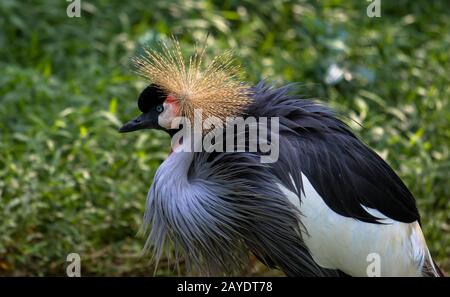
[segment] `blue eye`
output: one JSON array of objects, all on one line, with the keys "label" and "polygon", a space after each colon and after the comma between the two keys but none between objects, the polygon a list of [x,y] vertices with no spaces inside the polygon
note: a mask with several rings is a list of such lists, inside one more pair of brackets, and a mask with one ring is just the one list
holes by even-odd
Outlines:
[{"label": "blue eye", "polygon": [[156,111],[159,113],[161,113],[164,109],[162,104],[160,104],[156,106]]}]

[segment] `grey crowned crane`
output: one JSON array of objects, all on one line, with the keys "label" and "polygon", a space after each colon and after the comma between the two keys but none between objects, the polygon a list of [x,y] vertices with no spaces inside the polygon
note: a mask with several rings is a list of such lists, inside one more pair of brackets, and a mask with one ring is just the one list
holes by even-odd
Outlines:
[{"label": "grey crowned crane", "polygon": [[[162,51],[146,50],[146,54],[134,59],[137,69],[150,83],[139,96],[138,105],[142,115],[120,127],[120,133],[144,129],[159,129],[174,137],[181,129],[172,123],[181,116],[192,121],[197,110],[202,110],[206,117],[221,118],[223,126],[228,124],[223,120],[230,117],[277,118],[279,123],[278,134],[279,153],[276,162],[261,162],[262,150],[212,151],[179,149],[193,142],[183,137],[157,171],[147,197],[144,228],[148,233],[147,247],[152,247],[157,260],[161,257],[167,239],[174,244],[175,250],[183,253],[190,264],[206,275],[232,274],[245,266],[251,253],[268,266],[282,270],[287,276],[368,276],[371,271],[380,276],[439,276],[443,275],[431,257],[421,230],[420,217],[414,198],[406,186],[385,161],[358,139],[342,121],[329,109],[310,100],[298,98],[292,85],[276,88],[262,82],[250,87],[237,80],[236,69],[228,53],[215,58],[208,65],[203,65],[204,48],[187,61],[183,59],[179,45],[176,41],[171,47],[163,46]],[[377,261],[377,268],[370,267],[375,256]]]}]

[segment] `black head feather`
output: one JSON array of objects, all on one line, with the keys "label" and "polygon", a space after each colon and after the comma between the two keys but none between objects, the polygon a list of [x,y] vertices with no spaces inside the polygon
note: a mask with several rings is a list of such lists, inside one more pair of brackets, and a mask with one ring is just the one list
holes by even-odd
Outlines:
[{"label": "black head feather", "polygon": [[138,107],[141,112],[145,113],[149,111],[154,106],[163,102],[165,101],[166,95],[159,87],[153,84],[151,84],[143,90],[138,99]]}]

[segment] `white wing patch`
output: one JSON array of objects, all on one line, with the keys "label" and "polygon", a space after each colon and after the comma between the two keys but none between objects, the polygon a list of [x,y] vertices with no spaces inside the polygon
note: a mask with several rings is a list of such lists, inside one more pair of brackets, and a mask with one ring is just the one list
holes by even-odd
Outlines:
[{"label": "white wing patch", "polygon": [[370,208],[361,204],[360,204],[363,209],[376,218],[379,223],[386,224],[392,224],[396,222],[392,219],[389,218],[380,212],[376,209]]},{"label": "white wing patch", "polygon": [[303,239],[313,258],[321,267],[332,269],[338,269],[352,276],[367,276],[366,272],[369,264],[366,257],[372,253],[377,253],[380,257],[380,266],[381,276],[420,276],[425,257],[429,255],[423,235],[418,222],[414,222],[409,224],[396,221],[385,216],[375,209],[363,207],[370,213],[380,219],[383,224],[366,223],[352,218],[341,216],[328,207],[309,181],[307,177],[302,172],[303,190],[301,197],[301,204],[299,197],[283,185],[279,184],[280,189],[294,206],[300,210],[301,214],[300,219],[306,229],[303,234]]}]

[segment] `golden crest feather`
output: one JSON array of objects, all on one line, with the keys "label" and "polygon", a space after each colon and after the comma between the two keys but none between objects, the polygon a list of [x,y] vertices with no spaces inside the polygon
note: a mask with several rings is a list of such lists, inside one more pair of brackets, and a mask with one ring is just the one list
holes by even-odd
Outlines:
[{"label": "golden crest feather", "polygon": [[144,55],[132,58],[132,60],[139,74],[163,90],[166,94],[171,95],[178,101],[180,108],[180,116],[184,116],[193,121],[195,111],[202,110],[202,118],[216,117],[224,121],[226,117],[231,117],[241,114],[243,110],[250,102],[250,88],[238,79],[240,67],[235,65],[233,57],[230,51],[215,57],[208,63],[203,62],[207,43],[201,48],[196,50],[194,54],[186,61],[183,56],[179,42],[173,38],[171,44],[161,43],[161,50],[157,51],[153,49],[144,49]]}]

